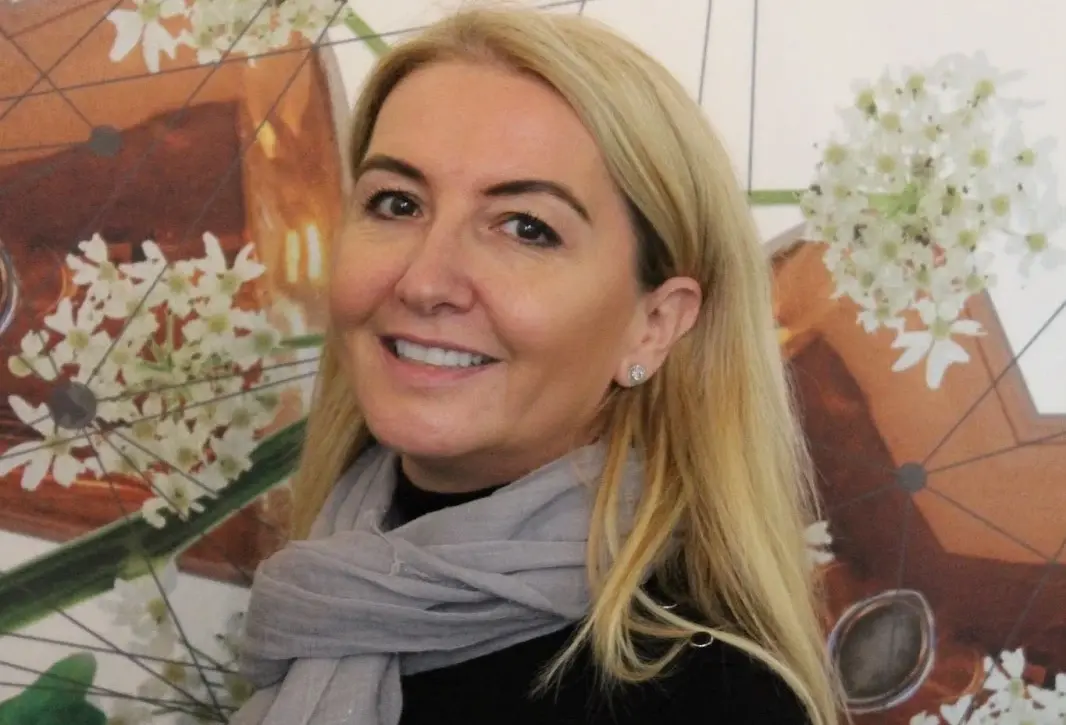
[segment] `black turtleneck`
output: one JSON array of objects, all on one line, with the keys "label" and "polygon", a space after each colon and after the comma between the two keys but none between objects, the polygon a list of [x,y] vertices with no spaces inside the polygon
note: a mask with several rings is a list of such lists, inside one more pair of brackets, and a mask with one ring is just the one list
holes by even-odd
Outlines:
[{"label": "black turtleneck", "polygon": [[[552,662],[575,632],[574,626],[488,655],[449,667],[402,677],[403,711],[399,725],[661,725],[807,725],[808,719],[787,686],[773,673],[738,650],[717,642],[705,647],[689,647],[667,675],[652,683],[623,685],[606,692],[599,685],[591,658],[586,652],[567,671],[560,686],[536,697],[531,693],[541,669]],[[475,500],[491,493],[495,488],[464,494],[437,493],[419,489],[399,470],[391,517],[398,523],[409,521],[437,510]]]}]

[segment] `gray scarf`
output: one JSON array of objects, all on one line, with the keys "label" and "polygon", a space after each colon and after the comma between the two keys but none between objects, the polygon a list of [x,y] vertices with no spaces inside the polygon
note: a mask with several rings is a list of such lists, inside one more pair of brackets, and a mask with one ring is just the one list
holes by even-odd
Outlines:
[{"label": "gray scarf", "polygon": [[[431,513],[387,531],[385,520],[395,486],[396,454],[379,447],[371,448],[342,476],[315,523],[310,540],[293,542],[261,564],[253,583],[242,645],[242,672],[258,690],[230,721],[231,725],[398,725],[402,707],[400,675],[441,668],[484,655],[559,630],[587,614],[586,548],[593,493],[591,486],[603,471],[604,447],[595,444],[578,450],[479,500]],[[632,504],[641,479],[640,467],[632,459],[625,472],[624,500]]]}]

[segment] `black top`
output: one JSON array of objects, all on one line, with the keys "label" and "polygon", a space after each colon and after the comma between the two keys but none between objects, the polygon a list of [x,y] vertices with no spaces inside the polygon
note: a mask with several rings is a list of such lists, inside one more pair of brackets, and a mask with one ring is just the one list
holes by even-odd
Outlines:
[{"label": "black top", "polygon": [[[449,667],[402,677],[403,707],[400,725],[701,725],[806,725],[809,721],[797,698],[778,676],[741,651],[716,641],[705,647],[690,646],[672,665],[668,675],[653,682],[620,686],[606,693],[599,687],[590,655],[584,652],[565,673],[562,684],[536,697],[531,692],[542,669],[554,660],[577,629],[572,627]],[[474,500],[496,489],[490,489],[470,494],[444,494],[418,489],[400,472],[391,517],[395,521],[408,521],[436,510]]]}]

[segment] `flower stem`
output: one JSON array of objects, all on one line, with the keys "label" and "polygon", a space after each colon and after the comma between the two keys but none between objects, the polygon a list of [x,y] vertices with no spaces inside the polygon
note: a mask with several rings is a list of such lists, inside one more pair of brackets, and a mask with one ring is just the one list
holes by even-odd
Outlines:
[{"label": "flower stem", "polygon": [[360,40],[364,41],[367,46],[375,55],[379,57],[387,53],[390,48],[387,42],[364,21],[358,14],[353,11],[348,13],[344,23]]},{"label": "flower stem", "polygon": [[755,206],[768,206],[795,205],[799,204],[800,198],[807,190],[801,189],[771,189],[769,190],[752,190],[748,192],[749,202]]},{"label": "flower stem", "polygon": [[320,334],[307,334],[280,339],[278,352],[284,352],[288,350],[297,349],[314,348],[321,347],[324,343],[324,335]]},{"label": "flower stem", "polygon": [[267,491],[279,484],[294,470],[300,454],[306,421],[300,420],[263,439],[251,454],[252,466],[212,498],[203,498],[204,510],[186,520],[170,518],[162,529],[151,526],[139,512],[83,535],[17,567],[0,573],[0,633],[12,632],[48,616],[111,590],[117,578],[130,579],[147,573],[149,563],[177,556]]}]

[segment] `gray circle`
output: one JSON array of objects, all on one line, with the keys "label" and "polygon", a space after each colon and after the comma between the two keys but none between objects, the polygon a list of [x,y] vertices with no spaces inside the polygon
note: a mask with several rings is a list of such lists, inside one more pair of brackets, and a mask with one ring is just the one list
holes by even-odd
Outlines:
[{"label": "gray circle", "polygon": [[118,154],[122,147],[123,141],[120,131],[114,127],[105,125],[94,127],[91,132],[87,144],[89,150],[97,156],[108,157],[112,157]]},{"label": "gray circle", "polygon": [[59,384],[53,389],[47,404],[53,419],[57,427],[72,430],[81,430],[88,426],[95,418],[97,407],[97,400],[91,389],[80,383],[67,381]]},{"label": "gray circle", "polygon": [[915,462],[908,462],[900,466],[896,473],[896,481],[898,485],[906,491],[912,493],[917,493],[926,487],[928,475],[927,472],[922,464]]}]

